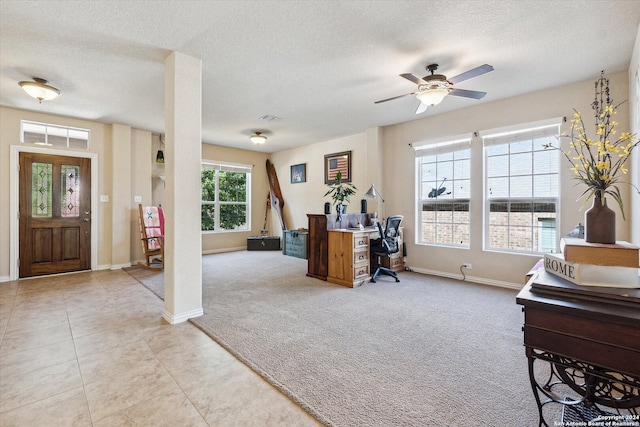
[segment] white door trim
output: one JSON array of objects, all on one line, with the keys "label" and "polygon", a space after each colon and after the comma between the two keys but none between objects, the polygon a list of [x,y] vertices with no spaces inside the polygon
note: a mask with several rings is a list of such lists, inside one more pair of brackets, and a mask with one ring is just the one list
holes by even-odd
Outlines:
[{"label": "white door trim", "polygon": [[40,147],[16,145],[10,145],[10,152],[10,263],[9,280],[18,280],[19,229],[19,154],[23,152],[67,156],[91,159],[91,210],[92,214],[91,231],[91,270],[97,270],[98,262],[98,240],[97,236],[99,220],[98,199],[98,153],[72,151]]}]

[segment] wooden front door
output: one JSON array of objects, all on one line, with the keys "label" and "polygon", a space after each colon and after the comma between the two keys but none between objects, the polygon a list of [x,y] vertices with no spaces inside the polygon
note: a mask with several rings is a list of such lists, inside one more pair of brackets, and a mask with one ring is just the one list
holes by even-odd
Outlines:
[{"label": "wooden front door", "polygon": [[91,159],[35,153],[19,153],[19,222],[20,226],[19,241],[19,278],[91,269],[91,263]]}]

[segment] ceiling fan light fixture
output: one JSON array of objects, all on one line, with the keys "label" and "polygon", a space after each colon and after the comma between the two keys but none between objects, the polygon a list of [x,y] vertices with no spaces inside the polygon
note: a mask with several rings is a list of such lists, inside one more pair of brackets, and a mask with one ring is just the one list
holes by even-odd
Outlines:
[{"label": "ceiling fan light fixture", "polygon": [[419,77],[411,73],[404,73],[399,76],[410,81],[418,86],[417,91],[373,102],[377,104],[385,102],[411,95],[415,95],[420,102],[415,114],[423,113],[427,108],[438,104],[448,95],[476,99],[482,99],[486,94],[486,92],[476,91],[463,89],[459,89],[452,87],[456,84],[487,73],[494,70],[493,66],[487,64],[481,65],[449,79],[444,75],[435,73],[439,64],[432,64],[427,66],[427,69],[431,74],[424,77]]},{"label": "ceiling fan light fixture", "polygon": [[416,96],[420,102],[430,107],[434,106],[440,103],[449,93],[450,89],[444,88],[437,88],[435,89],[426,89],[418,93]]},{"label": "ceiling fan light fixture", "polygon": [[266,142],[267,138],[266,136],[262,135],[262,133],[260,132],[255,132],[250,138],[250,139],[254,144],[259,145],[260,145]]},{"label": "ceiling fan light fixture", "polygon": [[47,84],[47,80],[41,79],[42,78],[33,77],[33,81],[23,81],[19,82],[19,84],[25,92],[31,96],[39,101],[40,104],[44,100],[51,100],[55,98],[60,94],[60,90],[54,87]]}]

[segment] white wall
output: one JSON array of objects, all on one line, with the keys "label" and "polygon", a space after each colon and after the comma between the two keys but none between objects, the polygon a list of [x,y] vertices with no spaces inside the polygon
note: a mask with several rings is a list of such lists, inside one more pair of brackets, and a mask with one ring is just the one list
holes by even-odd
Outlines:
[{"label": "white wall", "polygon": [[[628,98],[630,106],[630,123],[631,133],[635,134],[636,138],[640,137],[640,26],[639,24],[633,54],[630,62],[629,73],[629,85],[630,89]],[[640,197],[633,197],[630,207],[630,217],[635,219],[631,228],[631,242],[636,245],[640,245]],[[640,192],[640,148],[633,153],[632,162],[632,166],[630,170],[630,175],[632,182]]]},{"label": "white wall", "polygon": [[[377,169],[378,157],[369,150],[368,132],[358,134],[298,148],[287,150],[272,154],[271,160],[276,170],[285,203],[284,210],[285,223],[288,229],[308,228],[307,214],[322,214],[324,210],[324,202],[331,202],[330,197],[323,197],[329,188],[324,184],[324,155],[347,151],[351,151],[351,161],[352,183],[357,187],[357,192],[351,197],[346,213],[360,213],[360,201],[371,184],[371,175],[369,171]],[[306,170],[307,182],[292,184],[290,177],[290,166],[306,162]],[[271,212],[271,230],[279,231],[280,227],[276,213]],[[369,206],[369,212],[375,210],[374,206]],[[369,198],[369,204],[373,205],[373,201]]]},{"label": "white wall", "polygon": [[[593,81],[600,76],[595,76],[591,80],[481,105],[384,128],[383,141],[386,176],[384,180],[387,200],[387,210],[405,214],[405,240],[407,244],[407,262],[415,271],[431,272],[461,278],[459,267],[464,262],[471,262],[474,268],[468,274],[475,281],[506,285],[523,283],[524,274],[531,268],[540,257],[483,251],[483,154],[481,139],[476,138],[472,141],[471,232],[471,247],[467,249],[452,248],[415,244],[416,220],[414,151],[408,144],[442,137],[458,135],[565,116],[570,120],[573,115],[573,107],[584,113],[585,123],[589,127],[591,112],[590,103],[594,100]],[[580,211],[581,202],[575,201],[582,190],[574,185],[566,159],[561,162],[561,208],[560,225],[563,236],[579,222],[583,222],[584,211]],[[609,75],[611,92],[614,101],[624,101],[628,94],[628,83],[627,72]],[[631,216],[627,216],[626,223],[618,211],[617,218],[617,239],[629,241]],[[619,107],[617,118],[621,130],[628,129],[628,102]],[[629,214],[629,186],[622,185],[620,189],[625,200],[626,213]],[[616,204],[611,200],[609,205],[617,211]],[[563,127],[566,131],[571,126],[568,121]]]},{"label": "white wall", "polygon": [[112,127],[112,139],[109,143],[114,161],[112,165],[112,192],[110,196],[110,202],[113,215],[111,253],[111,268],[115,269],[130,266],[131,256],[131,234],[136,232],[136,228],[132,229],[130,215],[133,202],[132,195],[132,130],[130,126],[115,124]]},{"label": "white wall", "polygon": [[[131,189],[133,204],[130,208],[130,231],[133,236],[139,235],[138,208],[138,202],[136,202],[136,197],[140,197],[142,206],[152,205],[152,157],[150,153],[153,153],[153,160],[155,160],[155,152],[152,151],[152,141],[153,137],[151,133],[147,131],[135,130],[132,131],[131,144],[131,179],[132,187]],[[130,256],[131,260],[140,261],[144,260],[144,255],[141,243],[139,239],[133,238],[130,241]]]}]

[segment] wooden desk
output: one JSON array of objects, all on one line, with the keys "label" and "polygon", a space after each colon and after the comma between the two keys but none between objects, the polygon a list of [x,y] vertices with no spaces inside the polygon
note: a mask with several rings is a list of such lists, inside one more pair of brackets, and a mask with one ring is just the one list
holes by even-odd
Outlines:
[{"label": "wooden desk", "polygon": [[[524,318],[524,343],[528,360],[530,381],[539,412],[539,425],[549,426],[543,415],[543,406],[553,402],[565,405],[583,403],[588,407],[601,406],[614,409],[605,411],[624,415],[626,421],[640,422],[638,411],[640,407],[640,289],[594,288],[578,287],[540,270],[528,282],[517,296],[517,303],[523,306]],[[564,396],[553,392],[561,383],[568,386],[581,397],[567,402]],[[536,361],[550,364],[550,375],[541,380],[536,378],[534,366]]]},{"label": "wooden desk", "polygon": [[370,224],[371,214],[344,214],[341,221],[337,221],[337,214],[307,214],[309,234],[308,239],[309,248],[308,259],[308,267],[307,276],[314,277],[323,280],[327,280],[328,270],[328,231],[333,229],[354,228],[360,223],[366,226]]},{"label": "wooden desk", "polygon": [[327,281],[349,287],[357,287],[367,282],[371,279],[370,262],[370,244],[371,238],[379,238],[379,232],[377,228],[370,227],[364,230],[349,230],[345,229],[333,230],[328,230],[328,272]]}]

